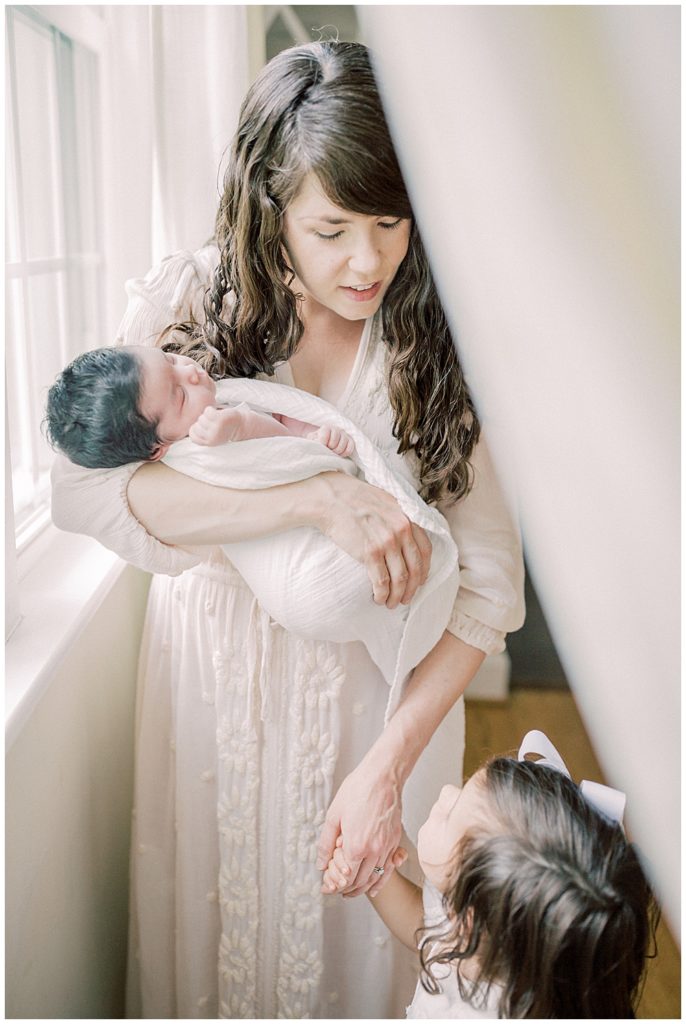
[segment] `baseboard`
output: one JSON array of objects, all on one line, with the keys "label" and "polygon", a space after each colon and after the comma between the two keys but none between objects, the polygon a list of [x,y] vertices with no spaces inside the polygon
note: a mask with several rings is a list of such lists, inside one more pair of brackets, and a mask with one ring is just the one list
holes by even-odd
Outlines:
[{"label": "baseboard", "polygon": [[465,699],[472,700],[497,702],[507,700],[510,688],[511,662],[508,652],[504,651],[498,654],[487,656],[465,693]]}]

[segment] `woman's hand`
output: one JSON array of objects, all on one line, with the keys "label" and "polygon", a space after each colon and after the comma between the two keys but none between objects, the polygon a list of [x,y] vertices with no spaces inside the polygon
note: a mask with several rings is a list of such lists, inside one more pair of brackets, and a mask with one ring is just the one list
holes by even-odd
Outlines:
[{"label": "woman's hand", "polygon": [[[328,869],[338,847],[341,860],[348,867],[347,884],[343,891],[345,896],[356,896],[372,889],[379,891],[387,881],[395,866],[394,856],[398,849],[402,833],[401,816],[401,786],[392,773],[379,774],[363,763],[346,777],[330,805],[319,840],[317,854],[317,867],[323,871]],[[374,870],[383,867],[383,873]],[[323,887],[322,892],[333,891]]]},{"label": "woman's hand", "polygon": [[317,528],[366,568],[372,587],[375,602],[391,609],[410,602],[416,591],[427,579],[431,557],[431,544],[424,530],[409,521],[394,498],[384,491],[342,472],[328,472],[307,479],[256,491],[236,490],[207,484],[179,473],[160,463],[148,463],[139,468],[129,481],[127,496],[132,513],[151,535],[165,543],[183,547],[210,546],[246,540],[305,526]]},{"label": "woman's hand", "polygon": [[[323,876],[321,890],[322,894],[332,894],[338,892],[344,893],[351,881],[351,869],[346,860],[342,850],[343,842],[342,836],[339,836],[336,842],[336,847]],[[408,858],[408,852],[400,846],[392,856],[392,862],[393,868],[400,868]],[[373,899],[383,886],[380,881],[376,886],[369,889],[367,894]]]},{"label": "woman's hand", "polygon": [[[350,882],[344,891],[344,895],[356,895],[368,890],[379,893],[394,870],[394,856],[400,844],[402,789],[422,752],[446,714],[466,688],[483,660],[485,654],[446,631],[436,645],[414,670],[398,708],[359,765],[343,781],[328,810],[317,847],[317,867],[325,872],[334,858],[338,837],[342,836],[343,859],[350,869]],[[373,871],[375,867],[384,868],[383,873]]]},{"label": "woman's hand", "polygon": [[330,539],[359,562],[364,564],[372,584],[375,603],[394,609],[400,604],[408,604],[418,589],[427,579],[431,560],[431,544],[425,530],[408,520],[395,499],[385,491],[343,473],[324,473],[315,478],[324,489],[317,526]]}]

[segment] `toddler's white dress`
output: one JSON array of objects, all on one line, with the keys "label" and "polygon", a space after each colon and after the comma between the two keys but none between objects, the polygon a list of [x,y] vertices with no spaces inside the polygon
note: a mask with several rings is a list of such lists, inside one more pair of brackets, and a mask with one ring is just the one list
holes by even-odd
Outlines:
[{"label": "toddler's white dress", "polygon": [[[407,1010],[407,1019],[498,1019],[497,1005],[501,994],[501,987],[495,984],[487,990],[483,989],[480,996],[475,997],[474,1005],[462,997],[459,989],[456,968],[450,964],[437,964],[432,967],[432,974],[438,983],[440,991],[435,994],[428,993],[418,980],[413,1000]],[[441,894],[432,884],[425,880],[423,885],[424,925],[440,932],[449,926],[443,907]]]},{"label": "toddler's white dress", "polygon": [[[133,1017],[348,1018],[403,1017],[415,979],[411,954],[392,940],[366,900],[322,899],[315,861],[316,841],[331,797],[381,733],[389,688],[361,642],[338,644],[293,636],[272,621],[218,548],[204,559],[156,541],[133,519],[126,502],[126,486],[136,467],[87,472],[58,457],[53,474],[53,519],[63,529],[91,534],[132,563],[154,572],[140,657],[136,729],[136,771],[132,848],[130,958],[128,1015]],[[467,642],[489,653],[503,650],[505,633],[519,627],[523,619],[523,568],[519,538],[507,514],[483,443],[473,459],[477,483],[467,499],[444,511],[459,551],[460,588],[447,628]],[[218,257],[212,246],[194,253],[177,253],[128,287],[129,301],[118,343],[151,344],[168,323],[202,316],[202,299]],[[336,406],[404,473],[414,470],[413,459],[397,455],[385,378],[385,353],[378,316],[367,322],[350,379]],[[463,701],[457,702],[414,769],[404,793],[404,823],[413,838],[443,782],[461,777],[464,737]],[[276,382],[294,385],[287,363],[277,369]]]}]

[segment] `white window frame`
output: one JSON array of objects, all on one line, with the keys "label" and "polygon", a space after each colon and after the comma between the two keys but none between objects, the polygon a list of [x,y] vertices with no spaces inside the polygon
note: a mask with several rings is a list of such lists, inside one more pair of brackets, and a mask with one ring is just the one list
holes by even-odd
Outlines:
[{"label": "white window frame", "polygon": [[[149,140],[150,99],[145,61],[148,43],[149,8],[119,8],[112,6],[27,6],[21,11],[35,13],[72,40],[90,49],[98,59],[100,111],[95,141],[101,173],[98,219],[102,218],[104,304],[104,339],[113,340],[123,311],[125,281],[146,272],[151,265],[149,217],[149,182],[146,172],[144,151],[141,165],[132,160],[137,141]],[[39,702],[52,684],[57,667],[123,573],[139,573],[91,537],[60,531],[50,522],[17,554],[13,517],[9,447],[6,442],[6,560],[5,743],[7,752],[19,737]]]},{"label": "white window frame", "polygon": [[[22,618],[20,583],[34,567],[35,560],[30,547],[42,536],[57,538],[58,533],[50,524],[49,493],[46,486],[44,499],[26,519],[19,530],[15,529],[14,507],[12,497],[11,444],[6,401],[4,423],[5,447],[5,631],[6,641],[14,633]],[[72,42],[85,47],[93,53],[101,71],[105,42],[105,21],[95,5],[63,6],[9,5],[8,43],[11,43],[12,19],[17,16],[33,19],[45,28],[58,31]],[[26,282],[35,274],[56,271],[68,272],[75,264],[104,265],[105,257],[102,241],[102,223],[96,223],[96,251],[76,258],[65,249],[62,256],[29,260],[21,257],[6,264],[6,281],[19,280]],[[96,188],[102,188],[99,164],[102,145],[99,126],[94,133],[93,159],[95,163]],[[101,276],[99,286],[97,331],[102,331],[103,304]],[[31,400],[28,416],[40,420],[40,411]],[[21,195],[22,181],[17,175],[17,194]],[[63,362],[67,353],[59,353]],[[64,316],[64,311],[58,310],[57,315]]]},{"label": "white window frame", "polygon": [[[30,305],[28,292],[31,282],[45,275],[59,275],[56,315],[60,322],[63,350],[69,333],[71,277],[75,270],[93,267],[101,270],[103,262],[102,219],[96,215],[94,249],[89,252],[83,250],[77,227],[81,212],[77,190],[78,179],[72,161],[76,159],[75,140],[79,127],[73,121],[74,112],[69,76],[59,75],[59,63],[62,52],[60,35],[67,44],[83,45],[84,32],[80,30],[78,39],[63,30],[68,27],[72,33],[80,17],[62,9],[24,7],[16,5],[8,7],[6,14],[9,51],[8,71],[16,82],[15,56],[13,49],[14,30],[17,19],[31,22],[52,35],[58,67],[57,93],[60,140],[54,139],[60,155],[56,184],[61,201],[56,225],[58,254],[43,258],[30,258],[26,249],[25,220],[26,209],[19,143],[19,122],[16,93],[11,89],[16,194],[21,213],[19,219],[19,251],[6,266],[6,281],[18,281],[22,296],[15,330],[27,338],[30,327]],[[25,415],[30,424],[24,435],[32,452],[30,462],[33,467],[32,511],[28,510],[22,517],[21,527],[16,531],[17,551],[21,551],[49,522],[49,484],[46,471],[39,469],[37,425],[42,416],[34,389],[27,389],[28,407]],[[92,150],[88,155],[95,194],[95,208],[99,212],[102,206],[100,199],[99,132],[96,126],[101,118],[92,117]],[[86,10],[84,20],[88,49],[96,60],[96,76],[99,72],[98,52],[91,45],[102,46],[102,33],[95,32],[101,20]],[[35,356],[30,345],[16,347],[15,358],[21,362],[20,376],[33,377],[32,360]],[[102,334],[103,300],[101,274],[95,276],[96,334]],[[60,350],[60,365],[77,353]],[[58,144],[66,137],[66,145]],[[90,337],[84,347],[89,347]]]}]

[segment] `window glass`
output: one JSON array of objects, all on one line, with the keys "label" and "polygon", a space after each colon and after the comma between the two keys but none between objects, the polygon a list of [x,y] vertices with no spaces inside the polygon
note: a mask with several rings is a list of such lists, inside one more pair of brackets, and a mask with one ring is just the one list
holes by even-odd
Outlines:
[{"label": "window glass", "polygon": [[28,8],[7,7],[7,104],[6,361],[7,404],[17,535],[30,540],[27,523],[44,522],[49,498],[49,468],[54,457],[41,432],[47,391],[60,369],[78,353],[104,343],[101,337],[103,270],[99,152],[100,129],[97,55],[70,39]]},{"label": "window glass", "polygon": [[[18,436],[20,459],[14,464],[16,446],[14,442],[15,429],[12,433],[12,444],[15,511],[17,527],[21,526],[24,512],[31,511],[45,499],[52,453],[42,434],[41,428],[47,391],[62,366],[61,352],[63,348],[65,273],[34,275],[27,279],[25,286],[25,302],[15,300],[17,309],[23,313],[23,324],[18,323],[13,345],[8,353],[8,369],[14,371],[7,381],[15,396],[10,406],[10,423],[19,427]],[[21,338],[28,335],[34,343],[21,345]]]},{"label": "window glass", "polygon": [[97,113],[99,101],[97,90],[98,76],[95,56],[83,47],[75,47],[73,53],[73,100],[76,125],[82,127],[75,135],[76,177],[80,184],[78,203],[79,226],[78,241],[83,251],[93,253],[100,249],[97,183],[99,179],[98,148],[94,143],[97,139],[98,125]]},{"label": "window glass", "polygon": [[66,275],[64,271],[30,276],[27,281],[27,327],[32,343],[29,347],[31,364],[29,372],[35,395],[41,404],[36,411],[40,420],[47,390],[64,364],[61,353],[67,348],[65,299],[66,291]]},{"label": "window glass", "polygon": [[7,281],[5,315],[7,345],[5,354],[6,364],[6,394],[8,421],[11,426],[11,456],[13,475],[15,510],[17,514],[30,498],[32,473],[30,408],[27,401],[22,399],[25,392],[20,383],[28,377],[26,338],[24,328],[24,307],[21,281],[15,279]]},{"label": "window glass", "polygon": [[61,205],[60,190],[59,141],[57,119],[57,72],[54,43],[51,34],[17,16],[14,20],[14,54],[13,69],[16,116],[15,131],[18,136],[17,168],[20,187],[27,259],[63,255],[59,217]]},{"label": "window glass", "polygon": [[[5,114],[6,136],[5,165],[6,184],[5,205],[6,214],[5,221],[5,249],[7,261],[15,261],[19,259],[19,225],[16,195],[15,160],[12,153],[12,143],[14,136],[14,125],[13,108],[11,91],[8,87],[5,91]],[[6,32],[5,41],[5,69],[10,68],[8,36]]]}]

